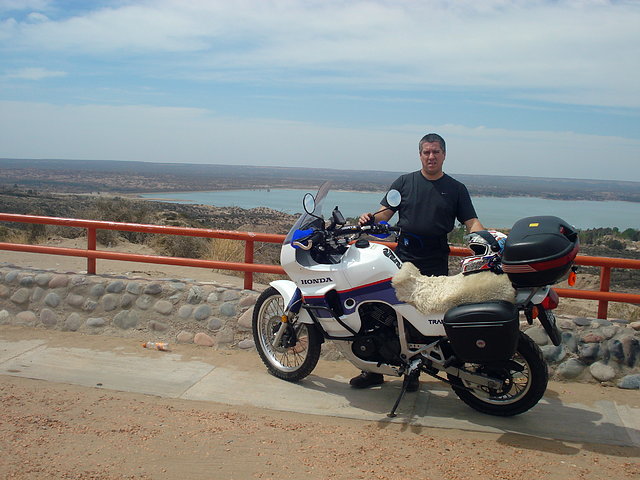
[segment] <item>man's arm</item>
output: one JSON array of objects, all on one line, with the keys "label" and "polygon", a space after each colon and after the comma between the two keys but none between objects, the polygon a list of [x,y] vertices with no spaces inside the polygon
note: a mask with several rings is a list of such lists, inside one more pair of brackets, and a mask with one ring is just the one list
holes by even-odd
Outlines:
[{"label": "man's arm", "polygon": [[464,224],[467,230],[467,233],[472,233],[476,231],[482,230],[486,230],[486,229],[477,218],[472,218],[464,222]]},{"label": "man's arm", "polygon": [[[374,219],[375,217],[375,222],[387,221],[393,216],[395,212],[381,204],[379,209],[376,213]],[[363,225],[370,221],[373,214],[371,213],[365,213],[360,216],[359,221],[359,225]]]}]

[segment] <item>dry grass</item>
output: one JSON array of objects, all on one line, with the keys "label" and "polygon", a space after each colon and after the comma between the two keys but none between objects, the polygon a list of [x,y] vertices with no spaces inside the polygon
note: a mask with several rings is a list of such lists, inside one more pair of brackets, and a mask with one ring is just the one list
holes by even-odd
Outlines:
[{"label": "dry grass", "polygon": [[[245,248],[245,243],[241,241],[228,239],[211,238],[208,252],[204,255],[203,259],[215,261],[234,262],[244,262]],[[279,259],[280,245],[264,243],[256,243],[254,246],[254,263],[274,265],[279,265]],[[276,279],[286,278],[282,275],[259,273],[254,273],[254,281],[258,283],[267,284]],[[216,269],[212,272],[228,275],[243,277],[245,272]]]}]

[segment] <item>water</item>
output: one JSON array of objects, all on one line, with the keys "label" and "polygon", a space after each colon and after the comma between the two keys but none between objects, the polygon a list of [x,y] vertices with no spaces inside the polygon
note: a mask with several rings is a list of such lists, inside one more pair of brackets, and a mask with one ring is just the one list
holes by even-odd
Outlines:
[{"label": "water", "polygon": [[[487,228],[509,228],[520,218],[536,215],[554,215],[581,229],[601,227],[618,227],[621,231],[629,228],[640,229],[640,203],[615,201],[555,200],[531,197],[513,197],[507,198],[474,196],[473,201],[480,220]],[[212,205],[220,207],[235,206],[247,209],[262,206],[287,213],[294,214],[302,212],[302,198],[309,190],[291,189],[273,189],[271,190],[228,190],[224,191],[141,194],[140,197],[171,202]],[[376,210],[384,193],[372,193],[337,191],[330,191],[325,202],[325,214],[337,204],[345,217],[357,217],[364,212]]]}]

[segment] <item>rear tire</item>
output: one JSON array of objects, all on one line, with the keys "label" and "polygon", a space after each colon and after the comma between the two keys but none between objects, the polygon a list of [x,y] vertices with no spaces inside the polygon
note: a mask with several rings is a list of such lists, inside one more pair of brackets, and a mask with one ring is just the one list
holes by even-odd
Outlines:
[{"label": "rear tire", "polygon": [[281,319],[285,308],[283,296],[273,287],[269,287],[259,297],[254,308],[252,326],[254,341],[259,354],[263,362],[271,374],[281,379],[293,382],[297,382],[310,374],[317,364],[321,351],[322,337],[315,326],[296,322],[295,319],[290,319],[291,325],[296,331],[297,342],[292,346],[285,347],[281,344],[286,340],[286,333],[278,346],[274,344],[276,335],[282,323]]},{"label": "rear tire", "polygon": [[511,359],[524,367],[522,372],[504,369],[491,369],[475,364],[465,364],[465,369],[485,372],[491,376],[497,376],[503,379],[509,379],[505,391],[486,391],[477,389],[471,390],[464,388],[463,380],[458,377],[448,375],[454,391],[461,400],[471,407],[483,413],[498,416],[512,416],[520,414],[535,406],[545,393],[548,382],[548,371],[540,349],[526,334],[520,332],[516,356]]}]

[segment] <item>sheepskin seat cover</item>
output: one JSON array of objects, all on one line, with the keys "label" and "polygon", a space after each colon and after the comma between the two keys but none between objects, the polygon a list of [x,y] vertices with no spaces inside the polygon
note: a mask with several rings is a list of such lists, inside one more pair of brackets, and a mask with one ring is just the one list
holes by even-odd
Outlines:
[{"label": "sheepskin seat cover", "polygon": [[458,274],[451,276],[422,276],[416,266],[409,262],[405,262],[398,273],[391,280],[398,299],[411,305],[424,314],[440,313],[460,304],[496,300],[515,301],[515,291],[506,275],[495,274],[489,271],[476,273],[469,275]]}]

